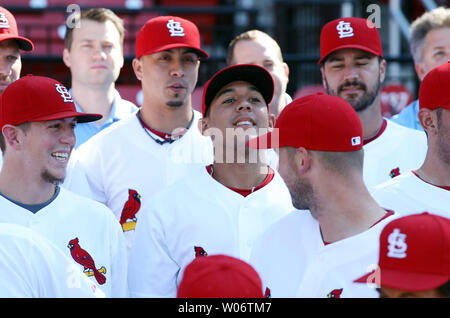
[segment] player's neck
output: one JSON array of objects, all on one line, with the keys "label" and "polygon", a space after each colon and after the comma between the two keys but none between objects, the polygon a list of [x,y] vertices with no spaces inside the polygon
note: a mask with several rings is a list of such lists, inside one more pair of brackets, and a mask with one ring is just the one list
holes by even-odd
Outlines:
[{"label": "player's neck", "polygon": [[8,164],[4,165],[0,174],[0,192],[5,196],[15,201],[25,204],[38,204],[46,202],[52,198],[55,192],[56,186],[47,182],[44,182],[39,178],[39,181],[33,180],[39,177],[28,174],[21,172],[19,176],[13,169],[9,169]]},{"label": "player's neck", "polygon": [[73,81],[71,91],[75,101],[82,110],[87,113],[95,113],[103,115],[103,118],[95,122],[98,126],[108,119],[112,108],[112,104],[115,96],[115,92],[114,83],[106,87],[82,85]]},{"label": "player's neck", "polygon": [[[159,131],[171,134],[175,129],[186,128],[192,120],[193,116],[193,112],[192,108],[190,104],[179,107],[171,107],[167,106],[159,107],[151,107],[151,109],[149,105],[143,105],[141,108],[141,115],[146,124],[152,128]],[[193,125],[197,126],[197,123],[193,123]]]},{"label": "player's neck", "polygon": [[357,112],[363,128],[363,139],[369,139],[376,135],[379,131],[382,126],[383,122],[383,118],[381,114],[380,106],[375,103],[362,112]]},{"label": "player's neck", "polygon": [[[385,215],[386,211],[379,206],[370,194],[361,178],[360,181],[346,183],[339,181],[334,183],[333,180],[327,180],[326,184],[329,184],[320,192],[316,193],[317,201],[316,210],[311,212],[317,219],[319,223],[324,241],[331,243],[356,235],[363,232],[368,229]],[[333,185],[334,184],[339,184],[339,186]]]},{"label": "player's neck", "polygon": [[431,155],[432,151],[429,149],[427,156],[424,163],[420,168],[415,171],[419,176],[424,181],[434,185],[439,186],[450,187],[450,166],[438,158],[436,155]]},{"label": "player's neck", "polygon": [[250,189],[259,186],[265,179],[269,171],[267,164],[257,163],[251,163],[253,164],[245,163],[220,163],[214,162],[212,171],[213,171],[213,178],[225,186],[233,188],[242,189]]}]

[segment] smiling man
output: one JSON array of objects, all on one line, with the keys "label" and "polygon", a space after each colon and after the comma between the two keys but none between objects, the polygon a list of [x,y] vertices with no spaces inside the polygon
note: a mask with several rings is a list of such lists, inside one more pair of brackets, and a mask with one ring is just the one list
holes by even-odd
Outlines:
[{"label": "smiling man", "polygon": [[143,105],[136,114],[120,121],[96,135],[76,150],[74,170],[79,166],[85,173],[95,200],[105,204],[113,210],[128,239],[128,247],[131,248],[136,224],[139,220],[140,209],[153,205],[152,198],[155,194],[184,176],[196,165],[203,166],[212,162],[212,147],[210,139],[201,135],[197,123],[202,114],[192,109],[191,95],[196,85],[201,58],[207,58],[208,54],[200,48],[200,32],[194,23],[181,18],[170,16],[161,16],[149,20],[139,31],[136,38],[136,57],[133,61],[133,67],[137,78],[141,83],[143,94]]},{"label": "smiling man", "polygon": [[381,112],[380,89],[386,74],[386,62],[383,57],[383,53],[380,36],[375,26],[368,20],[359,18],[349,17],[334,20],[326,24],[322,29],[320,39],[320,63],[323,84],[328,94],[337,96],[345,100],[355,109],[362,124],[363,130],[364,158],[364,181],[369,189],[385,181],[419,167],[423,163],[427,149],[426,137],[424,133],[401,126],[383,117]]},{"label": "smiling man", "polygon": [[63,60],[66,66],[70,69],[72,81],[71,93],[74,98],[78,112],[93,112],[101,114],[104,118],[93,123],[86,123],[78,125],[74,131],[77,137],[76,148],[94,135],[112,124],[136,111],[137,107],[131,102],[123,99],[115,88],[115,83],[118,78],[124,63],[123,50],[124,32],[123,21],[111,10],[104,8],[94,8],[82,12],[77,18],[79,22],[72,28],[68,27],[65,36],[65,48],[63,52]]},{"label": "smiling man", "polygon": [[[0,176],[0,223],[12,223],[22,225],[39,233],[51,241],[68,257],[75,262],[71,250],[67,247],[69,242],[76,239],[86,255],[92,260],[91,266],[85,266],[75,263],[108,297],[127,297],[126,257],[125,240],[122,232],[110,210],[98,202],[82,197],[59,186],[66,178],[66,168],[76,140],[74,129],[77,124],[95,121],[102,117],[98,114],[77,112],[71,96],[62,84],[50,78],[27,75],[9,85],[0,97],[0,130],[0,146],[3,152],[4,161]],[[96,272],[103,268],[101,281]]]},{"label": "smiling man", "polygon": [[225,254],[248,261],[254,240],[272,223],[293,210],[289,191],[278,173],[268,165],[258,153],[258,149],[250,149],[245,145],[249,137],[273,127],[273,115],[269,115],[268,106],[273,96],[274,86],[272,77],[263,67],[241,64],[221,70],[210,79],[205,86],[202,105],[203,117],[199,124],[204,135],[211,137],[214,145],[214,163],[191,171],[189,175],[165,189],[154,197],[152,204],[142,211],[136,230],[136,236],[130,256],[129,279],[130,293],[132,297],[175,297],[185,268],[194,258],[215,254]]}]

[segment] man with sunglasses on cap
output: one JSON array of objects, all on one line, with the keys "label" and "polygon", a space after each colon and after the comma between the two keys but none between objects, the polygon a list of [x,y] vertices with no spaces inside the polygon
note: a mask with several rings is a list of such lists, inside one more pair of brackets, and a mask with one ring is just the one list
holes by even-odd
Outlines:
[{"label": "man with sunglasses on cap", "polygon": [[426,212],[401,217],[393,220],[384,227],[379,238],[380,245],[379,249],[378,266],[371,272],[355,280],[356,283],[375,285],[381,298],[450,298],[450,219]]},{"label": "man with sunglasses on cap", "polygon": [[3,152],[4,162],[0,175],[0,222],[17,224],[25,226],[47,238],[88,275],[92,281],[109,297],[126,297],[128,293],[127,286],[127,270],[125,240],[121,229],[110,210],[98,202],[82,197],[59,186],[64,181],[67,165],[76,140],[74,130],[76,124],[98,120],[102,115],[77,112],[71,95],[61,83],[46,77],[27,75],[10,84],[0,96],[0,146]]},{"label": "man with sunglasses on cap", "polygon": [[450,94],[441,88],[450,86],[450,61],[435,68],[424,77],[419,89],[419,109],[418,118],[427,135],[428,141],[428,151],[424,163],[418,168],[374,188],[373,194],[378,203],[384,207],[393,209],[400,214],[424,211],[430,211],[446,217],[450,217]]},{"label": "man with sunglasses on cap", "polygon": [[95,200],[105,204],[111,209],[120,223],[127,239],[127,247],[131,248],[136,224],[139,220],[140,210],[153,205],[152,196],[188,173],[194,166],[212,162],[212,145],[209,139],[201,135],[197,125],[201,114],[192,108],[191,94],[196,85],[201,58],[207,58],[208,54],[200,48],[200,34],[198,28],[192,22],[178,17],[160,16],[147,21],[137,34],[136,43],[136,58],[132,61],[136,77],[141,81],[143,93],[143,105],[137,113],[100,132],[77,149],[75,166],[81,166],[85,173]]},{"label": "man with sunglasses on cap", "polygon": [[351,283],[356,275],[365,273],[369,265],[376,263],[378,236],[382,226],[394,212],[382,209],[371,196],[363,180],[363,130],[356,111],[344,100],[335,96],[318,93],[297,99],[285,107],[278,118],[273,131],[249,141],[249,147],[261,149],[268,148],[279,148],[279,172],[289,189],[294,207],[299,210],[289,214],[271,226],[256,242],[251,257],[250,262],[260,274],[264,284],[272,297],[377,297],[376,290]]},{"label": "man with sunglasses on cap", "polygon": [[269,225],[293,210],[289,192],[280,175],[265,162],[265,152],[248,148],[246,142],[250,136],[255,136],[273,127],[274,116],[269,114],[268,106],[273,95],[274,85],[270,73],[260,66],[242,64],[224,68],[214,75],[205,85],[202,107],[203,117],[199,124],[204,135],[210,136],[214,146],[214,163],[194,169],[188,176],[156,195],[151,205],[142,211],[137,225],[135,241],[130,255],[129,272],[129,283],[131,297],[175,297],[185,268],[197,257],[216,254],[223,254],[248,260],[255,240]]},{"label": "man with sunglasses on cap", "polygon": [[329,94],[338,96],[350,103],[357,112],[363,127],[364,163],[364,180],[369,189],[381,183],[418,167],[422,164],[426,154],[427,146],[425,134],[399,125],[381,116],[380,89],[386,74],[386,62],[383,58],[381,40],[377,29],[373,23],[366,19],[350,17],[333,20],[326,24],[322,29],[320,37],[320,63],[323,84]]}]

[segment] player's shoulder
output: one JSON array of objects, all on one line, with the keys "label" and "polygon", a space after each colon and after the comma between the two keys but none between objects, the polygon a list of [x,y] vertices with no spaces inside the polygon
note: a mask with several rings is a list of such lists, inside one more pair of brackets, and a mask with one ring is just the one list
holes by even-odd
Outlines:
[{"label": "player's shoulder", "polygon": [[118,141],[125,138],[131,138],[135,135],[133,127],[137,127],[138,120],[136,116],[132,114],[128,114],[130,115],[118,121],[102,130],[90,138],[88,140],[78,147],[77,151],[83,152],[86,151],[90,152],[95,149],[103,148],[107,148],[118,149],[117,144]]},{"label": "player's shoulder", "polygon": [[387,128],[386,130],[389,134],[394,135],[401,137],[405,137],[405,139],[419,139],[426,142],[426,134],[422,131],[404,126],[397,123],[392,120],[386,118],[387,122]]}]

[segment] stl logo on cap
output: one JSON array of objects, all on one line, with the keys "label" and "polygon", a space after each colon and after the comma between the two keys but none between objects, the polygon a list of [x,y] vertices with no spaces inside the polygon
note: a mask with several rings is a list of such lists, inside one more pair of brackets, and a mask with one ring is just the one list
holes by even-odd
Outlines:
[{"label": "stl logo on cap", "polygon": [[72,102],[73,102],[72,96],[71,95],[68,91],[67,88],[62,85],[58,84],[55,84],[57,92],[60,94],[63,99],[65,103]]},{"label": "stl logo on cap", "polygon": [[405,241],[407,235],[400,232],[399,228],[395,228],[392,233],[388,236],[388,252],[387,256],[393,258],[397,258],[401,259],[406,257],[407,255],[406,256],[407,245]]},{"label": "stl logo on cap", "polygon": [[0,13],[0,28],[10,28],[9,22],[4,13]]},{"label": "stl logo on cap", "polygon": [[339,38],[343,38],[352,37],[354,36],[353,29],[350,22],[340,21],[337,26],[336,28],[339,34]]},{"label": "stl logo on cap", "polygon": [[185,36],[184,32],[184,28],[182,27],[180,22],[176,22],[172,19],[168,21],[167,26],[168,29],[171,37],[183,37]]}]

